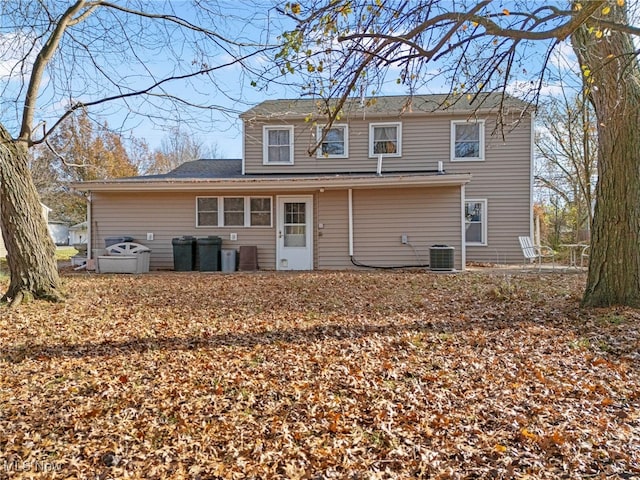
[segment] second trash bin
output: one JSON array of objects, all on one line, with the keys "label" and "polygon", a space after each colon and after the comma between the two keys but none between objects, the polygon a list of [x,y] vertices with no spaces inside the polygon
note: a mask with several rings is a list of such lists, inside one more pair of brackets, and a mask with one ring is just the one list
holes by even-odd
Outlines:
[{"label": "second trash bin", "polygon": [[188,236],[182,236],[184,237],[173,238],[172,241],[173,250],[174,268],[175,271],[191,271],[194,269],[195,259],[195,246],[196,238]]},{"label": "second trash bin", "polygon": [[199,271],[218,271],[220,263],[219,261],[222,238],[217,236],[209,236],[202,238],[198,238],[197,242],[199,258]]},{"label": "second trash bin", "polygon": [[221,268],[222,272],[234,272],[236,269],[236,249],[221,249]]}]

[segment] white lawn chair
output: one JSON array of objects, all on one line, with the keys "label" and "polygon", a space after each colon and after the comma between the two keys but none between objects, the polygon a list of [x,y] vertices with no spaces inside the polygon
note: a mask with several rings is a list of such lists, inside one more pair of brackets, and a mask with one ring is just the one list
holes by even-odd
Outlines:
[{"label": "white lawn chair", "polygon": [[526,267],[527,262],[531,263],[537,261],[539,271],[541,271],[543,259],[550,258],[552,263],[552,269],[555,269],[555,253],[553,249],[547,246],[538,246],[534,245],[530,237],[526,236],[518,236],[524,258],[523,263],[523,268]]},{"label": "white lawn chair", "polygon": [[590,250],[590,245],[585,245],[582,249],[580,261],[580,267],[583,268],[589,264]]}]

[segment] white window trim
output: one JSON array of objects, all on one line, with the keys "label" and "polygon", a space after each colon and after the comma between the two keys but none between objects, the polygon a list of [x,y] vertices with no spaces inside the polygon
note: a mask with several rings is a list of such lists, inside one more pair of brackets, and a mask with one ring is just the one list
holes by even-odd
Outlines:
[{"label": "white window trim", "polygon": [[[402,153],[402,122],[382,122],[378,123],[369,123],[369,158],[378,158],[381,154],[383,158],[392,157],[396,158],[401,157]],[[396,153],[375,154],[373,146],[374,144],[374,128],[377,127],[392,127],[390,126],[397,127],[397,141],[398,147]]]},{"label": "white window trim", "polygon": [[[485,161],[485,120],[479,120],[471,121],[463,120],[451,120],[451,127],[450,156],[452,162],[464,162]],[[456,132],[455,125],[464,125],[467,124],[479,124],[479,143],[480,157],[455,157],[455,133]]]},{"label": "white window trim", "polygon": [[[245,226],[253,228],[272,228],[273,224],[273,198],[270,196],[249,196],[245,198]],[[270,199],[269,220],[270,220],[269,225],[251,225],[251,199]]]},{"label": "white window trim", "polygon": [[[348,158],[349,133],[348,124],[335,124],[330,127],[330,129],[337,128],[342,128],[344,131],[344,154],[340,155],[322,154],[322,144],[319,145],[317,151],[317,158]],[[322,138],[322,131],[325,125],[318,125],[316,132],[316,137],[319,142]]]},{"label": "white window trim", "polygon": [[[195,222],[196,228],[220,228],[220,197],[216,196],[196,196],[195,203]],[[199,199],[207,199],[209,198],[213,198],[217,199],[217,225],[199,225],[199,214],[200,213],[199,206]]]},{"label": "white window trim", "polygon": [[[488,205],[487,199],[477,199],[467,198],[464,200],[463,215],[463,219],[464,223],[463,228],[465,232],[465,246],[488,246],[488,240],[487,236],[488,228]],[[481,203],[483,211],[482,232],[482,242],[466,242],[466,225],[467,223],[464,217],[464,213],[466,213],[466,203]]]},{"label": "white window trim", "polygon": [[[239,196],[229,195],[227,196],[219,197],[223,200],[219,204],[219,223],[220,227],[235,228],[239,228],[247,226],[247,197],[241,195]],[[225,208],[225,199],[235,199],[238,198],[243,198],[243,225],[228,225],[224,222]]]},{"label": "white window trim", "polygon": [[[227,228],[231,229],[236,228],[273,228],[273,197],[267,195],[263,196],[228,195],[226,196],[197,196],[196,199],[195,218],[196,228],[218,228],[216,229]],[[244,225],[224,225],[224,200],[227,198],[243,198],[244,206]],[[251,199],[255,198],[266,198],[270,199],[270,208],[269,213],[270,217],[270,221],[269,225],[251,225]],[[217,225],[200,225],[199,221],[198,198],[216,198],[218,207],[217,214]]]},{"label": "white window trim", "polygon": [[[294,164],[294,127],[291,125],[264,125],[263,128],[263,165],[290,165]],[[270,162],[268,154],[268,130],[288,130],[290,134],[289,154],[290,162]]]}]

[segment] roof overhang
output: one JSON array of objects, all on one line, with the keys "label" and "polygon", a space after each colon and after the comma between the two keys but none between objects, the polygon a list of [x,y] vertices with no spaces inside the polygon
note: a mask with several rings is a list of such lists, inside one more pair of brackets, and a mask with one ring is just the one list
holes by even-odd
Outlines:
[{"label": "roof overhang", "polygon": [[319,189],[331,190],[388,188],[399,187],[435,187],[458,186],[468,183],[471,179],[471,174],[408,174],[363,175],[361,176],[343,175],[281,178],[283,177],[259,177],[224,179],[168,179],[140,180],[136,179],[83,182],[71,184],[72,188],[80,191],[105,192],[149,192],[172,191],[170,192],[213,190],[221,192],[246,191],[258,192],[269,191],[285,191],[289,192],[314,190]]},{"label": "roof overhang", "polygon": [[[360,111],[344,113],[341,117],[342,121],[362,119],[365,118],[393,118],[395,122],[402,118],[415,117],[465,117],[480,118],[496,116],[500,113],[494,108],[479,108],[476,110],[438,110],[426,112],[403,112],[399,114],[398,112],[364,112]],[[283,121],[307,121],[310,115],[313,120],[327,119],[324,115],[316,114],[291,112],[286,112],[278,115],[276,118]],[[257,113],[251,116],[247,115],[240,115],[241,120],[248,122],[266,122],[274,120],[274,114],[267,114]],[[522,111],[507,107],[503,113],[508,114],[513,111],[519,113]],[[339,120],[334,123],[341,123]]]}]

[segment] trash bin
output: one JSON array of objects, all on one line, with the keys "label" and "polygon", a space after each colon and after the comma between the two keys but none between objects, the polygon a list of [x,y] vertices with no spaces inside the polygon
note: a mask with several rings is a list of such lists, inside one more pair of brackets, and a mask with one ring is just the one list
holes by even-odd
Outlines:
[{"label": "trash bin", "polygon": [[172,239],[174,265],[174,271],[192,271],[194,268],[196,247],[195,249],[196,241],[195,237],[186,236],[175,238]]},{"label": "trash bin", "polygon": [[199,271],[218,271],[220,268],[219,262],[220,254],[220,249],[222,242],[222,238],[217,236],[207,236],[209,237],[198,238],[197,240],[199,260]]},{"label": "trash bin", "polygon": [[105,248],[109,248],[107,247],[120,243],[128,242],[132,242],[134,241],[133,237],[127,236],[113,236],[111,237],[105,237]]},{"label": "trash bin", "polygon": [[236,269],[236,249],[221,249],[221,268],[222,272],[234,272]]}]

